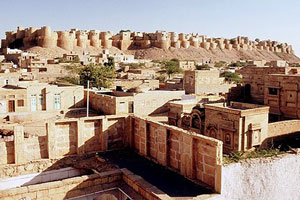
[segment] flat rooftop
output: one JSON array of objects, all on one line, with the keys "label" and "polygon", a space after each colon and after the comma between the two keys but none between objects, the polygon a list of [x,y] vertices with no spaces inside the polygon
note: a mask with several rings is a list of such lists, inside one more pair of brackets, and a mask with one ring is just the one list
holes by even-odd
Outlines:
[{"label": "flat rooftop", "polygon": [[188,100],[182,100],[168,102],[171,104],[184,105],[195,105],[199,102],[195,99],[190,99]]},{"label": "flat rooftop", "polygon": [[230,105],[224,104],[226,103],[220,103],[206,104],[203,106],[207,109],[216,110],[225,112],[229,112],[235,114],[244,115],[256,113],[256,114],[263,113],[268,113],[269,111],[269,106],[260,105],[256,104],[252,104],[239,102],[231,102]]}]

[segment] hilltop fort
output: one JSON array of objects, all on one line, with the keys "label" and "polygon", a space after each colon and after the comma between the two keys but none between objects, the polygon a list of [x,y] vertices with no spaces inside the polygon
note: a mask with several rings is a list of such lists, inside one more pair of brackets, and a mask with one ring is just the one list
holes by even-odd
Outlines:
[{"label": "hilltop fort", "polygon": [[[281,58],[287,60],[298,61],[298,59],[294,54],[292,46],[286,43],[268,40],[260,41],[259,39],[251,40],[247,37],[243,37],[239,36],[231,39],[221,38],[212,38],[198,34],[190,34],[161,31],[157,31],[153,33],[137,32],[133,32],[121,30],[119,33],[115,34],[111,31],[83,30],[72,29],[68,31],[52,31],[49,26],[45,26],[39,29],[32,27],[26,28],[18,27],[16,31],[12,31],[6,32],[6,38],[1,41],[1,48],[18,48],[29,49],[33,47],[54,48],[58,47],[62,50],[72,51],[77,48],[100,48],[109,49],[114,47],[122,51],[127,51],[127,53],[134,54],[136,57],[150,59],[164,59],[168,57],[175,57],[185,59],[195,59],[201,57],[205,57],[220,60],[225,58],[229,58],[233,60],[244,59],[258,59],[275,60]],[[165,51],[163,55],[160,52]]]}]

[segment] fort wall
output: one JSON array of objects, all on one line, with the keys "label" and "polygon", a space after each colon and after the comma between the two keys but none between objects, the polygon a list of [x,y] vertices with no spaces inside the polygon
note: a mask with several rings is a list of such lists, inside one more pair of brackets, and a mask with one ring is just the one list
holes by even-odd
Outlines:
[{"label": "fort wall", "polygon": [[238,37],[232,39],[218,38],[209,38],[205,36],[197,34],[189,34],[160,31],[153,33],[122,32],[115,34],[109,31],[105,32],[95,31],[97,30],[82,31],[74,29],[67,31],[51,31],[51,27],[45,26],[39,29],[31,27],[25,29],[18,27],[17,31],[12,31],[6,32],[6,39],[1,41],[1,47],[4,48],[8,47],[13,48],[23,47],[28,48],[35,46],[39,46],[47,48],[60,47],[67,50],[71,50],[76,46],[84,48],[90,46],[97,47],[110,48],[114,46],[122,50],[133,49],[141,49],[155,47],[163,49],[176,48],[188,48],[191,46],[195,48],[203,48],[207,50],[213,50],[217,48],[221,49],[236,50],[246,50],[250,51],[255,50],[263,50],[280,53],[293,54],[292,46],[287,44],[269,40],[263,41],[252,41],[245,37],[238,36]]}]

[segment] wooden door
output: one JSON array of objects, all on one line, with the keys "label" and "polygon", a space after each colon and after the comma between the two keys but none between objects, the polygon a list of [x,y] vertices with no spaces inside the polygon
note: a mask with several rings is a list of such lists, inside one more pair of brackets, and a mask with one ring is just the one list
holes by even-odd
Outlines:
[{"label": "wooden door", "polygon": [[9,112],[15,112],[15,101],[13,100],[9,100],[8,104],[9,103],[8,107],[9,105],[9,110],[8,108]]}]

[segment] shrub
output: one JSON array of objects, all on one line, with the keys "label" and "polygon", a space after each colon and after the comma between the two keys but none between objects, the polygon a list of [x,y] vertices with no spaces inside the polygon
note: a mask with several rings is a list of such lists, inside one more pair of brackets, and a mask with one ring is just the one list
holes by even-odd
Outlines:
[{"label": "shrub", "polygon": [[214,66],[214,67],[218,68],[225,67],[226,63],[225,61],[218,61],[220,62],[216,62]]},{"label": "shrub", "polygon": [[196,68],[198,70],[207,70],[211,68],[208,64],[203,64],[205,65],[197,65]]},{"label": "shrub", "polygon": [[236,73],[226,71],[220,74],[222,75],[219,76],[224,77],[225,77],[225,80],[228,81],[236,83],[240,83],[242,82],[242,78]]}]

